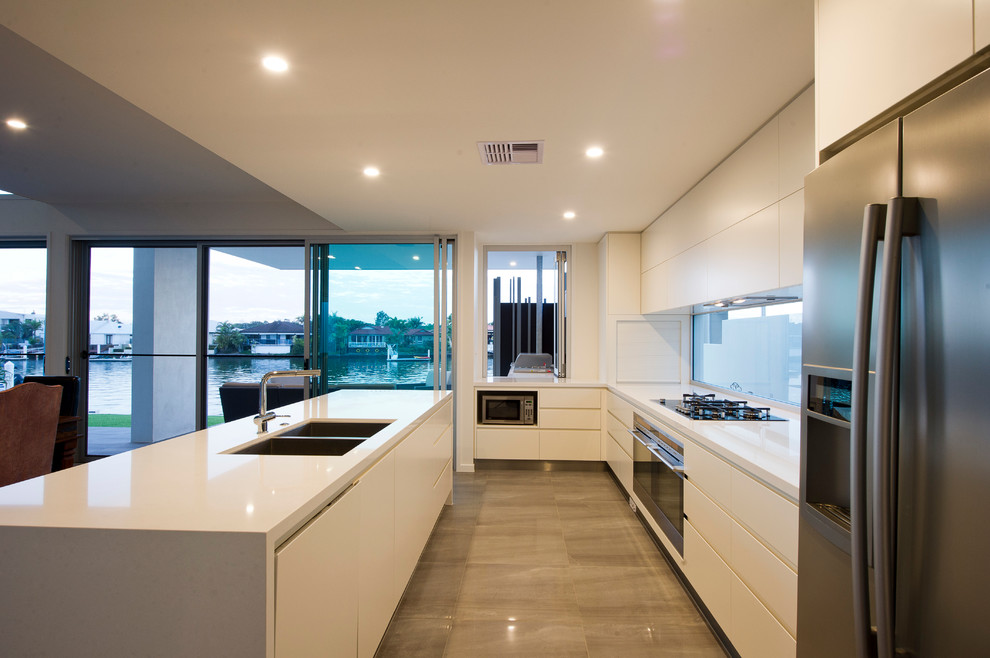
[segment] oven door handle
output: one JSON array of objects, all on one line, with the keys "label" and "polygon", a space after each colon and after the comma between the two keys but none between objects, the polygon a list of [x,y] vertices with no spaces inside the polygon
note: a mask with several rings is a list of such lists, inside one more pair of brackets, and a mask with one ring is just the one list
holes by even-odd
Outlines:
[{"label": "oven door handle", "polygon": [[648,441],[648,439],[644,440],[642,433],[636,430],[626,430],[655,457],[671,471],[678,474],[683,474],[685,467],[681,464],[676,464],[670,461],[668,457],[656,451],[652,445]]}]

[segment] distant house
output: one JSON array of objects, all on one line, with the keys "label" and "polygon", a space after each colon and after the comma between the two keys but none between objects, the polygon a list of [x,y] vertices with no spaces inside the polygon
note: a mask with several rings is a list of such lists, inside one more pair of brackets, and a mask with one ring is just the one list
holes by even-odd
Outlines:
[{"label": "distant house", "polygon": [[432,330],[421,328],[414,328],[406,330],[405,336],[411,346],[423,346],[432,345],[433,341],[433,334]]},{"label": "distant house", "polygon": [[124,354],[130,354],[133,340],[133,324],[104,320],[91,320],[89,324],[89,349],[92,354],[109,354],[113,353]]},{"label": "distant house", "polygon": [[387,343],[386,338],[393,335],[392,329],[385,327],[368,325],[352,330],[348,335],[348,352],[355,354],[372,354],[385,353],[387,348]]},{"label": "distant house", "polygon": [[303,337],[304,329],[303,325],[295,322],[281,321],[257,324],[241,329],[240,333],[250,342],[252,354],[271,354],[276,355],[289,354],[294,339]]}]

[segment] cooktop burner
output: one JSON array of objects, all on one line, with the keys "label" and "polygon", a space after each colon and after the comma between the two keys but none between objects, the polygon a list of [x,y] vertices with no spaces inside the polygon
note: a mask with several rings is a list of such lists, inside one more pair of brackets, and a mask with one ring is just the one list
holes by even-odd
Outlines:
[{"label": "cooktop burner", "polygon": [[654,401],[694,420],[744,420],[767,421],[781,421],[786,419],[770,415],[770,407],[755,407],[746,402],[726,399],[716,399],[715,394],[705,394],[685,393],[681,400],[659,399]]}]

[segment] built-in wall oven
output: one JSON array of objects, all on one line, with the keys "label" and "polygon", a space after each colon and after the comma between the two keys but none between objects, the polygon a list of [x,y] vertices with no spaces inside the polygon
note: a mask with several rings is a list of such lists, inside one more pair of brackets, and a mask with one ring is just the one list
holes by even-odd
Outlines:
[{"label": "built-in wall oven", "polygon": [[684,494],[684,475],[683,442],[635,413],[634,418],[634,429],[630,431],[634,438],[634,491],[639,499],[642,507],[654,520],[679,553],[683,556]]}]

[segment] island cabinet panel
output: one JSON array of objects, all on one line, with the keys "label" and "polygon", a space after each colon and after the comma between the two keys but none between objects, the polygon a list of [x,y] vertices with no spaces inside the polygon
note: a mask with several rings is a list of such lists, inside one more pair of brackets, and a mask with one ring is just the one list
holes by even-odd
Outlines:
[{"label": "island cabinet panel", "polygon": [[395,452],[391,452],[360,477],[361,506],[358,569],[360,584],[358,614],[358,656],[373,657],[386,630],[399,598],[395,586]]},{"label": "island cabinet panel", "polygon": [[352,656],[357,654],[358,598],[359,576],[358,572],[360,503],[360,484],[341,495],[280,547],[275,554],[275,655],[288,658],[335,655]]},{"label": "island cabinet panel", "polygon": [[395,450],[395,591],[401,595],[417,563],[443,505],[450,495],[452,454],[452,404],[447,404],[409,435]]}]

